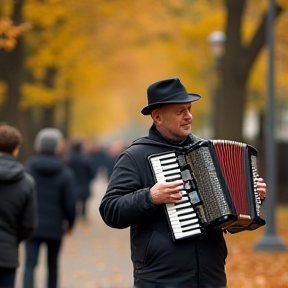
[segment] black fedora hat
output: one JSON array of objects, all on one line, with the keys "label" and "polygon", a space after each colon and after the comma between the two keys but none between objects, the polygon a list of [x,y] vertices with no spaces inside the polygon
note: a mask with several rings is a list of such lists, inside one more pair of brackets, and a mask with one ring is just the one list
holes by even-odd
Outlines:
[{"label": "black fedora hat", "polygon": [[171,78],[156,82],[150,85],[147,89],[148,105],[141,110],[142,115],[149,115],[152,111],[154,109],[159,105],[163,104],[182,103],[186,103],[195,101],[201,98],[201,96],[197,94],[192,93],[188,93],[183,85],[178,78]]}]

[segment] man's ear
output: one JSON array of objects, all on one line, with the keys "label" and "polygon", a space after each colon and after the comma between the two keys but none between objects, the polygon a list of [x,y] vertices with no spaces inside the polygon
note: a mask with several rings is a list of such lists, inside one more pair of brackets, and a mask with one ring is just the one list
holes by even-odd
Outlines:
[{"label": "man's ear", "polygon": [[151,116],[155,124],[159,124],[161,121],[161,114],[159,109],[156,109],[151,112]]},{"label": "man's ear", "polygon": [[19,147],[16,147],[12,152],[12,156],[16,158],[18,157],[19,151]]}]

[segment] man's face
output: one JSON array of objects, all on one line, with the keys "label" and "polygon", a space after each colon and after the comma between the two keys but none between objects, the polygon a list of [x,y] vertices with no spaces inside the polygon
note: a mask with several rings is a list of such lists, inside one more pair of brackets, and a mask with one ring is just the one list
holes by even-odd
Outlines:
[{"label": "man's face", "polygon": [[193,118],[191,112],[191,103],[182,103],[180,104],[166,104],[161,106],[153,111],[152,112],[152,117],[156,126],[159,131],[164,137],[173,141],[181,141],[185,139],[191,131],[192,120]]}]

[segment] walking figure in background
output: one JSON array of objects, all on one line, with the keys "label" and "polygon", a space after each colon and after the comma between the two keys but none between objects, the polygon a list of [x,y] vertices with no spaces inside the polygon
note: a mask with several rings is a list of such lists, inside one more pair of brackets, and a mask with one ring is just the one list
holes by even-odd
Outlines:
[{"label": "walking figure in background", "polygon": [[64,234],[72,231],[74,224],[76,212],[76,204],[74,175],[72,170],[64,163],[60,156],[61,145],[63,140],[62,134],[59,130],[52,128],[46,128],[38,132],[35,141],[35,150],[37,154],[31,157],[27,163],[27,171],[32,175],[36,182],[38,199],[38,208],[39,222],[38,227],[32,236],[25,242],[25,267],[23,283],[23,288],[32,288],[36,287],[34,283],[34,273],[38,259],[40,246],[45,243],[47,247],[47,264],[48,268],[47,281],[47,288],[58,288],[58,260]]},{"label": "walking figure in background", "polygon": [[91,160],[94,171],[94,177],[99,177],[97,176],[101,175],[105,174],[107,169],[106,168],[108,159],[106,148],[103,147],[96,141],[91,144],[90,149],[88,153],[89,157]]},{"label": "walking figure in background", "polygon": [[94,167],[92,161],[84,151],[83,142],[77,139],[72,141],[71,144],[67,162],[74,172],[76,181],[77,208],[77,217],[81,217],[84,220],[88,220],[88,215],[87,206],[88,200],[91,195],[91,186],[92,180],[94,179],[95,175]]},{"label": "walking figure in background", "polygon": [[107,154],[106,166],[107,168],[107,178],[109,182],[109,180],[112,174],[114,167],[115,164],[120,154],[125,150],[126,146],[126,144],[121,140],[117,140],[113,142],[108,149]]},{"label": "walking figure in background", "polygon": [[15,280],[16,270],[19,265],[18,247],[20,242],[28,238],[36,228],[37,219],[36,200],[36,190],[35,183],[31,176],[25,173],[23,165],[16,159],[18,155],[22,137],[17,128],[2,123],[0,126],[0,288],[13,288],[15,284]]}]

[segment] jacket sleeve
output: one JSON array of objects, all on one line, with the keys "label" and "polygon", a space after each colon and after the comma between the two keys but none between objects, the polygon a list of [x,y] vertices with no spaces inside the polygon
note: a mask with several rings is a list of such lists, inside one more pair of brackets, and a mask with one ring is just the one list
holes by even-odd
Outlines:
[{"label": "jacket sleeve", "polygon": [[36,228],[38,223],[37,210],[36,185],[34,180],[30,175],[26,174],[25,175],[25,180],[26,180],[28,184],[28,188],[26,192],[26,196],[25,203],[20,216],[19,219],[18,239],[18,243],[26,239],[30,236],[32,235]]},{"label": "jacket sleeve", "polygon": [[144,171],[139,168],[130,154],[126,152],[122,153],[116,163],[105,194],[100,204],[99,210],[102,218],[107,225],[114,228],[125,228],[143,221],[152,214],[159,206],[153,205],[150,194],[150,187],[143,187],[143,179],[141,182],[140,175],[143,178]]}]

